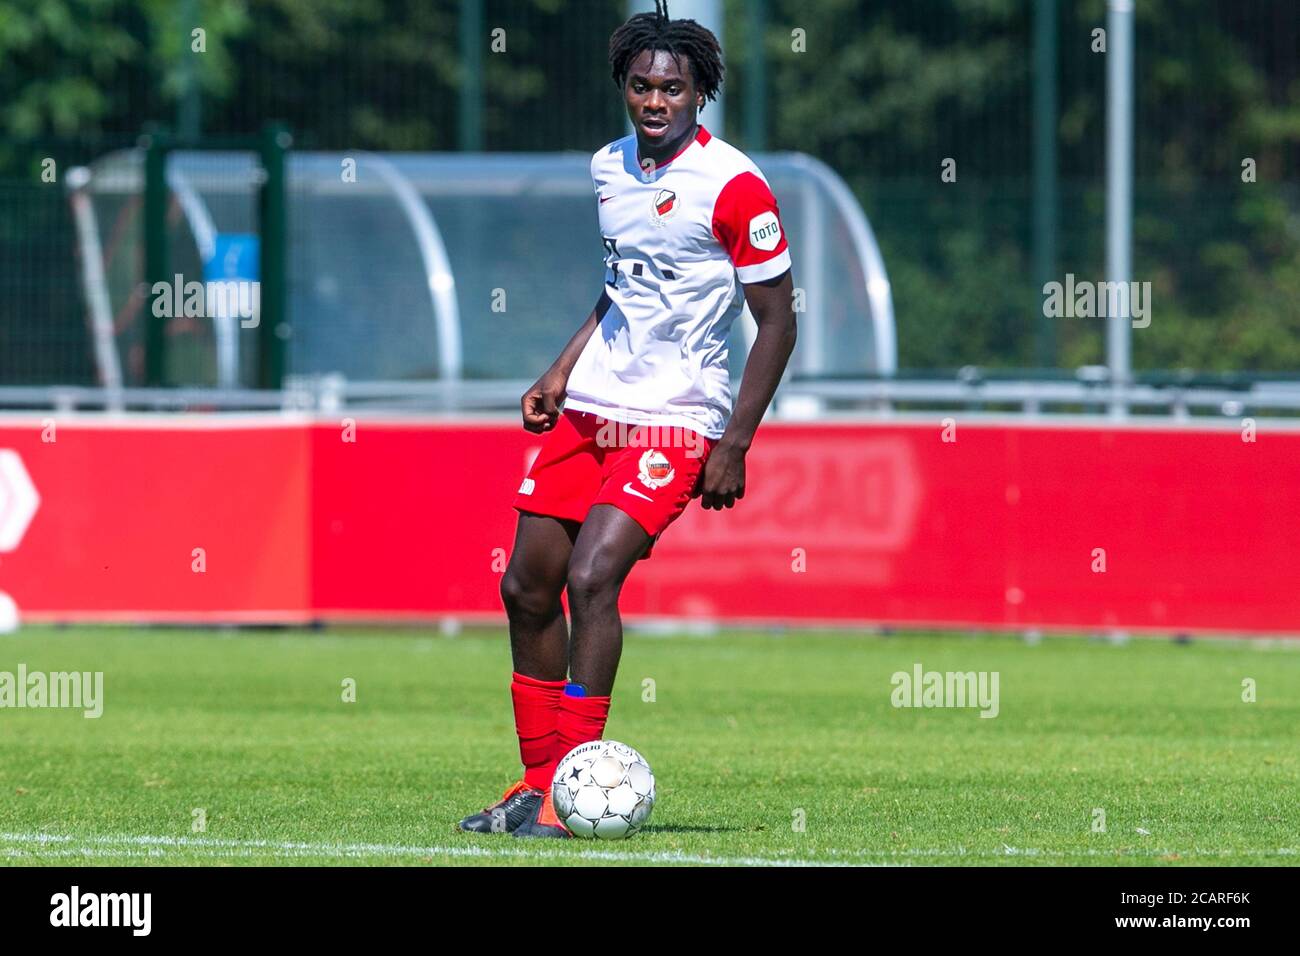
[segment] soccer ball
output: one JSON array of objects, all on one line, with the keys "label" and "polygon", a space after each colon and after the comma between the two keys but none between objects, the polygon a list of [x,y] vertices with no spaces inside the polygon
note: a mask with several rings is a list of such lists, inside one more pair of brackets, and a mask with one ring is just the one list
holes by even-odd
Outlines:
[{"label": "soccer ball", "polygon": [[633,748],[615,741],[593,741],[574,748],[558,764],[552,785],[552,795],[555,812],[564,825],[576,836],[606,839],[621,839],[636,833],[649,818],[655,799],[655,785],[653,773],[644,758]]}]

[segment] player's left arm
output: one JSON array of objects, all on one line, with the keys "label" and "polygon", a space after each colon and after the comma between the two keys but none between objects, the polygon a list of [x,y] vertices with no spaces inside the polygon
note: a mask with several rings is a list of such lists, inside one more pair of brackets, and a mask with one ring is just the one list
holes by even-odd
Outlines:
[{"label": "player's left arm", "polygon": [[745,459],[759,424],[774,395],[796,342],[791,259],[777,201],[762,175],[751,169],[732,177],[719,192],[712,214],[713,235],[732,261],[759,332],[749,354],[733,413],[726,429],[709,456],[695,490],[704,508],[731,508],[745,492]]},{"label": "player's left arm", "polygon": [[776,391],[796,343],[797,330],[793,304],[792,272],[788,270],[773,279],[743,284],[745,298],[757,324],[758,331],[748,356],[733,414],[723,435],[707,460],[698,490],[703,508],[731,508],[738,499],[743,498],[745,486],[745,457],[751,445],[758,426]]},{"label": "player's left arm", "polygon": [[704,508],[731,508],[745,492],[745,459],[758,426],[776,391],[796,342],[791,259],[776,199],[766,181],[752,170],[733,177],[720,191],[713,212],[713,234],[733,263],[747,303],[759,330],[750,352],[730,422],[707,460],[696,491]]}]

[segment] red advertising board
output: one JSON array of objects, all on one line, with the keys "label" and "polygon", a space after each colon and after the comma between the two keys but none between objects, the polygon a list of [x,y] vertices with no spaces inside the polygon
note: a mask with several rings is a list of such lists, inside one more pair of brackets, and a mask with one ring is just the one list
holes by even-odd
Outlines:
[{"label": "red advertising board", "polygon": [[[1233,428],[959,423],[947,431],[937,422],[765,424],[749,456],[747,493],[732,511],[705,512],[695,503],[630,575],[621,604],[628,617],[708,618],[721,621],[1288,634],[1300,630],[1300,432],[1262,427],[1250,442]],[[269,621],[503,618],[497,589],[514,533],[513,494],[541,440],[510,422],[399,420],[345,422],[283,418],[124,418],[50,423],[10,417],[0,423],[0,447],[19,459],[40,501],[15,546],[0,552],[0,585],[29,620]],[[5,515],[22,494],[9,491],[0,466],[0,540],[18,524]]]},{"label": "red advertising board", "polygon": [[41,501],[21,542],[11,553],[0,554],[0,590],[10,594],[25,618],[67,620],[272,621],[303,620],[310,601],[309,432],[303,422],[130,419],[91,424],[53,421],[16,427],[9,418],[0,425],[0,448],[14,451],[21,458]]}]

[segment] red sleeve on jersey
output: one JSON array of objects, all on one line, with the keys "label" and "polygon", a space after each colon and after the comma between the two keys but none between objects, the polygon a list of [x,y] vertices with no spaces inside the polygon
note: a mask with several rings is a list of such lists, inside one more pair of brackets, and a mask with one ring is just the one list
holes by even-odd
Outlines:
[{"label": "red sleeve on jersey", "polygon": [[751,172],[744,172],[731,179],[721,190],[715,203],[712,220],[713,234],[729,255],[743,282],[760,281],[778,276],[791,266],[788,247],[776,200],[768,186],[760,177]]}]

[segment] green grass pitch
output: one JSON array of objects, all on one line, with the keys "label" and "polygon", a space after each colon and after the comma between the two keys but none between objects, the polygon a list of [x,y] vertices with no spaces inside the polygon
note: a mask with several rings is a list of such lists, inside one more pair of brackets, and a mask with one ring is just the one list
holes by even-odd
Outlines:
[{"label": "green grass pitch", "polygon": [[[1083,638],[1050,638],[1032,645],[1010,636],[723,632],[709,637],[628,635],[607,735],[640,749],[657,775],[658,801],[647,829],[625,842],[541,841],[457,833],[454,822],[497,798],[519,771],[508,692],[509,654],[503,631],[469,630],[454,638],[407,630],[248,631],[30,628],[0,640],[0,671],[103,671],[105,709],[97,720],[69,710],[0,709],[0,860],[12,864],[690,864],[1284,864],[1300,863],[1300,646],[1267,643],[1138,639],[1122,646]],[[919,663],[927,670],[998,672],[1000,713],[990,720],[972,709],[895,708],[890,675]],[[344,680],[355,680],[356,702],[344,702]],[[1256,701],[1242,700],[1247,677],[1256,684]]]}]

